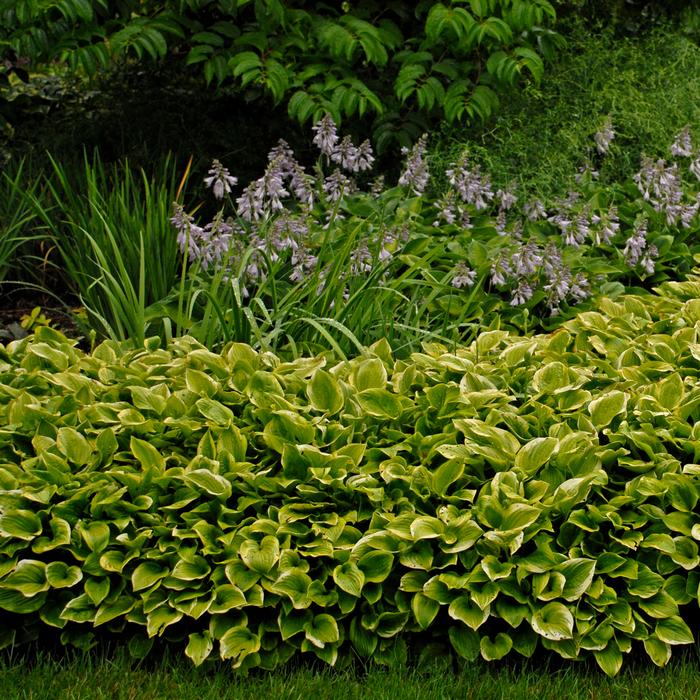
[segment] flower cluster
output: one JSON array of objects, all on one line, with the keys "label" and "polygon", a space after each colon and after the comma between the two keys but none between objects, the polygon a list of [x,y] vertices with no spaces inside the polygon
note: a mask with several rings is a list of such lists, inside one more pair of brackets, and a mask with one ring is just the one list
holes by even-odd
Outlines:
[{"label": "flower cluster", "polygon": [[423,134],[410,150],[404,146],[402,149],[402,155],[407,156],[403,172],[401,173],[398,184],[411,190],[415,195],[419,196],[423,194],[430,178],[426,155],[427,151],[427,134]]},{"label": "flower cluster", "polygon": [[615,138],[615,133],[612,127],[612,118],[608,116],[599,131],[594,135],[594,139],[598,153],[601,154],[605,154],[609,151],[612,140]]},{"label": "flower cluster", "polygon": [[[686,164],[644,158],[631,188],[604,188],[589,162],[576,177],[577,189],[546,205],[538,199],[521,201],[514,184],[498,188],[466,151],[444,171],[449,187],[425,210],[411,199],[408,204],[392,202],[388,210],[402,209],[394,222],[363,220],[353,243],[344,248],[345,268],[337,266],[336,252],[344,247],[341,220],[352,214],[354,197],[363,197],[362,210],[383,211],[384,177],[376,178],[367,194],[360,191],[354,176],[371,168],[375,158],[367,140],[356,147],[348,136],[340,136],[333,120],[327,115],[313,127],[314,141],[321,153],[314,177],[308,174],[284,139],[271,149],[263,175],[246,186],[236,199],[237,220],[225,218],[222,209],[210,223],[201,226],[179,205],[175,205],[172,218],[181,251],[192,261],[199,261],[203,270],[224,270],[227,275],[238,275],[244,294],[259,287],[272,272],[297,286],[311,281],[318,296],[332,283],[340,284],[332,299],[350,298],[354,279],[372,276],[390,284],[389,273],[412,257],[397,255],[415,226],[418,246],[428,245],[427,272],[433,264],[449,269],[444,280],[456,290],[479,290],[479,280],[512,307],[543,305],[552,315],[591,296],[594,287],[617,260],[643,277],[654,274],[660,262],[658,238],[673,226],[677,232],[694,227],[700,208],[700,193],[693,190],[686,172],[700,178],[700,151],[695,150],[688,127],[679,134],[670,149],[673,157],[686,160]],[[411,148],[403,148],[405,159],[398,184],[415,197],[424,196],[430,180],[426,134]],[[204,180],[218,200],[230,195],[238,182],[217,159]],[[615,136],[609,117],[594,139],[598,154],[605,155]],[[604,275],[580,271],[592,256],[597,256]],[[472,258],[472,242],[487,253]]]}]

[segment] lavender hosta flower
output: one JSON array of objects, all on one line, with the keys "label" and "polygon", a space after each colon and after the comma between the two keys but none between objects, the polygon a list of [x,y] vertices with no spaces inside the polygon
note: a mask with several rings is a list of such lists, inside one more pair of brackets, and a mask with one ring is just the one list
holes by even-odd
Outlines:
[{"label": "lavender hosta flower", "polygon": [[466,287],[472,287],[476,280],[477,272],[469,267],[465,262],[460,262],[454,267],[451,285],[455,288],[460,289]]},{"label": "lavender hosta flower", "polygon": [[291,263],[293,267],[292,272],[289,278],[294,283],[302,281],[312,273],[317,264],[318,260],[316,256],[312,255],[309,249],[304,245],[300,245],[293,253],[291,259]]},{"label": "lavender hosta flower", "polygon": [[309,208],[313,207],[314,199],[313,182],[313,178],[304,171],[304,167],[295,162],[293,170],[290,177],[290,185],[292,192],[298,201],[303,205]]},{"label": "lavender hosta flower", "polygon": [[501,286],[507,284],[513,272],[508,261],[501,256],[499,256],[494,262],[491,267],[490,272],[491,283],[497,286]]},{"label": "lavender hosta flower", "polygon": [[514,192],[514,186],[512,183],[508,188],[500,189],[496,192],[496,197],[499,201],[499,206],[500,210],[507,211],[509,210],[517,203],[518,199]]},{"label": "lavender hosta flower", "polygon": [[638,264],[647,245],[646,234],[647,236],[647,223],[646,219],[641,219],[636,225],[633,233],[626,241],[623,251],[623,255],[629,267],[634,267]]},{"label": "lavender hosta flower", "polygon": [[611,207],[605,215],[598,217],[599,221],[594,222],[602,224],[593,232],[593,241],[596,245],[605,244],[611,244],[612,240],[619,230],[620,226],[616,207]]},{"label": "lavender hosta flower", "polygon": [[543,262],[543,257],[542,252],[536,242],[529,241],[524,245],[517,247],[510,257],[510,266],[516,276],[521,277],[526,277],[534,275],[539,269]]},{"label": "lavender hosta flower", "polygon": [[435,202],[435,206],[437,210],[437,217],[432,226],[439,226],[442,221],[449,225],[454,224],[457,217],[457,212],[455,200],[455,194],[453,190],[448,190],[444,195]]},{"label": "lavender hosta flower", "polygon": [[185,212],[183,206],[178,203],[173,203],[173,215],[170,220],[178,233],[177,240],[180,250],[184,254],[187,250],[189,260],[193,261],[199,257],[200,253],[199,242],[204,231],[194,223],[193,217]]},{"label": "lavender hosta flower", "polygon": [[285,189],[284,180],[284,172],[283,168],[285,164],[280,158],[269,163],[262,177],[257,182],[259,187],[263,194],[265,204],[269,206],[272,211],[280,211],[284,209],[282,199],[289,196],[289,192]]},{"label": "lavender hosta flower", "polygon": [[401,149],[402,154],[407,156],[403,171],[399,179],[398,184],[412,190],[415,195],[420,196],[424,192],[429,180],[429,172],[426,159],[427,145],[427,134],[423,134],[410,150],[405,147]]},{"label": "lavender hosta flower", "polygon": [[678,204],[682,198],[682,183],[677,164],[667,165],[663,159],[658,159],[655,163],[652,159],[644,157],[640,171],[633,176],[633,180],[637,183],[638,188],[644,199],[649,202],[659,211],[663,210],[670,204]]},{"label": "lavender hosta flower", "polygon": [[332,155],[339,140],[335,123],[330,115],[326,114],[319,122],[311,128],[316,133],[312,141],[320,150],[322,154],[330,158]]},{"label": "lavender hosta flower", "polygon": [[231,248],[233,229],[232,225],[228,222],[223,220],[222,216],[218,215],[213,221],[205,225],[199,236],[200,246],[200,251],[199,258],[202,264],[203,269],[207,270],[210,265],[218,267]]},{"label": "lavender hosta flower", "polygon": [[287,142],[283,139],[279,139],[278,143],[268,152],[268,163],[277,162],[276,169],[285,176],[291,175],[297,162],[293,151]]},{"label": "lavender hosta flower", "polygon": [[507,236],[506,224],[507,222],[507,214],[505,210],[500,210],[497,215],[494,226],[499,236]]},{"label": "lavender hosta flower", "polygon": [[542,252],[542,259],[541,266],[550,281],[557,276],[564,267],[561,250],[553,241],[549,241]]},{"label": "lavender hosta flower", "polygon": [[369,141],[365,139],[357,149],[356,160],[357,171],[365,171],[371,169],[375,160],[372,147]]},{"label": "lavender hosta flower", "polygon": [[560,266],[552,270],[552,273],[548,277],[547,283],[543,286],[543,290],[547,295],[547,302],[550,310],[550,314],[554,315],[559,312],[561,303],[565,300],[571,289],[572,277],[570,270],[564,266]]},{"label": "lavender hosta flower", "polygon": [[670,148],[671,154],[677,157],[690,157],[693,153],[693,146],[689,126],[686,126],[676,137]]},{"label": "lavender hosta flower", "polygon": [[349,136],[345,136],[334,149],[330,157],[331,161],[337,164],[346,171],[353,172],[357,172],[358,169],[357,164],[358,150],[354,145]]},{"label": "lavender hosta flower", "polygon": [[590,295],[590,283],[584,273],[577,273],[574,277],[570,286],[569,293],[576,303],[587,299]]},{"label": "lavender hosta flower", "polygon": [[648,275],[654,274],[655,269],[655,264],[654,260],[658,257],[658,249],[653,244],[647,248],[639,263],[640,265]]},{"label": "lavender hosta flower", "polygon": [[335,169],[332,174],[325,179],[323,185],[323,190],[330,202],[334,203],[336,202],[351,191],[351,182],[339,169]]},{"label": "lavender hosta flower", "polygon": [[682,207],[679,216],[681,223],[684,228],[690,228],[700,208],[700,194],[698,194],[698,200],[694,203]]},{"label": "lavender hosta flower", "polygon": [[267,241],[272,252],[277,255],[281,254],[289,250],[293,251],[301,245],[302,245],[309,235],[309,226],[308,221],[305,217],[291,216],[285,211],[278,217],[273,222],[268,230]]},{"label": "lavender hosta flower", "polygon": [[207,187],[211,187],[214,195],[216,199],[221,199],[232,191],[232,187],[236,186],[238,181],[236,177],[232,176],[229,171],[218,159],[213,159],[211,168],[208,172],[208,177],[204,178],[204,182]]},{"label": "lavender hosta flower", "polygon": [[596,144],[596,148],[599,154],[604,154],[608,152],[612,141],[615,137],[615,133],[612,127],[612,120],[609,115],[600,130],[593,136]]},{"label": "lavender hosta flower", "polygon": [[453,164],[445,173],[451,186],[455,189],[462,201],[474,205],[478,211],[485,209],[494,196],[488,176],[482,174],[479,165],[469,168],[468,154],[464,152],[458,162]]},{"label": "lavender hosta flower", "polygon": [[517,287],[513,292],[510,304],[512,306],[519,306],[524,304],[531,299],[534,292],[534,290],[530,283],[525,280],[520,280]]},{"label": "lavender hosta flower", "polygon": [[371,186],[370,193],[372,197],[376,199],[380,197],[384,190],[385,184],[385,176],[381,175],[372,180]]},{"label": "lavender hosta flower", "polygon": [[547,215],[544,205],[538,198],[534,200],[526,203],[523,208],[523,212],[529,221],[536,221],[546,219]]},{"label": "lavender hosta flower", "polygon": [[689,167],[690,172],[700,181],[700,151],[697,151],[695,159],[691,163]]},{"label": "lavender hosta flower", "polygon": [[239,217],[246,221],[251,222],[260,220],[264,215],[264,193],[259,186],[257,180],[248,185],[237,199],[237,213]]},{"label": "lavender hosta flower", "polygon": [[379,249],[378,258],[381,263],[386,264],[393,258],[393,252],[397,246],[399,237],[399,233],[393,228],[384,231],[379,242]]},{"label": "lavender hosta flower", "polygon": [[350,261],[350,274],[356,277],[371,273],[373,269],[373,258],[366,241],[362,241],[358,246],[351,254]]}]

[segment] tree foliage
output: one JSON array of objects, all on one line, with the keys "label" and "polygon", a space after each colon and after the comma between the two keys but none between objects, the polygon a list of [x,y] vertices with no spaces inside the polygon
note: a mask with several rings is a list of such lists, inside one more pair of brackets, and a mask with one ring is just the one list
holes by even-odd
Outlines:
[{"label": "tree foliage", "polygon": [[0,80],[27,79],[26,68],[38,69],[56,60],[74,71],[92,75],[116,60],[161,60],[167,57],[181,62],[185,71],[197,70],[211,86],[234,84],[250,99],[269,97],[276,103],[286,102],[290,116],[304,124],[328,112],[339,122],[345,118],[372,116],[378,146],[386,146],[394,137],[407,144],[421,134],[431,116],[451,121],[487,119],[497,107],[499,89],[523,78],[537,82],[543,74],[543,58],[550,56],[562,39],[550,28],[556,16],[550,0],[423,0],[415,5],[396,1],[360,0],[337,5],[299,0],[0,0],[0,60],[4,61]]}]

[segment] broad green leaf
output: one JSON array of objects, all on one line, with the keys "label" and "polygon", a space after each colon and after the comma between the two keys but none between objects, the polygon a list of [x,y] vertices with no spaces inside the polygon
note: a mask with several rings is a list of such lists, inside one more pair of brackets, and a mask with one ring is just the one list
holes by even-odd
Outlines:
[{"label": "broad green leaf", "polygon": [[655,390],[655,394],[660,405],[669,410],[675,409],[683,400],[685,392],[682,376],[677,372],[675,372],[656,385]]},{"label": "broad green leaf", "polygon": [[71,462],[79,466],[84,466],[89,462],[92,452],[92,450],[86,438],[76,430],[70,427],[60,427],[57,433],[56,444],[63,455]]},{"label": "broad green leaf", "polygon": [[326,644],[331,644],[339,641],[339,632],[337,622],[331,615],[323,613],[315,616],[313,619],[305,624],[303,629],[307,640],[317,647],[324,648]]},{"label": "broad green leaf", "polygon": [[40,518],[32,511],[18,509],[16,510],[9,509],[0,514],[0,535],[7,537],[11,537],[23,540],[31,540],[42,533],[42,524]]},{"label": "broad green leaf", "polygon": [[382,362],[379,358],[369,358],[358,362],[354,368],[351,376],[351,380],[358,392],[362,392],[368,389],[384,389],[387,381],[387,372]]},{"label": "broad green leaf", "polygon": [[167,576],[169,573],[169,569],[161,565],[155,561],[145,561],[138,565],[132,573],[131,577],[132,587],[134,591],[139,591],[150,587]]},{"label": "broad green leaf", "polygon": [[587,590],[591,586],[595,572],[596,566],[595,560],[577,558],[565,562],[558,567],[558,571],[563,574],[566,580],[562,593],[562,597],[569,602],[580,599]]},{"label": "broad green leaf", "polygon": [[344,406],[344,400],[342,391],[338,380],[329,373],[321,369],[317,369],[313,374],[307,388],[307,394],[312,406],[317,410],[321,411],[330,415],[337,413]]},{"label": "broad green leaf", "polygon": [[625,411],[629,397],[626,393],[615,390],[610,390],[601,397],[590,402],[588,408],[593,425],[599,430],[609,425],[615,417],[621,414]]},{"label": "broad green leaf", "polygon": [[[96,611],[96,607],[86,594],[82,594],[68,601],[60,615],[65,620],[77,622],[93,622]],[[2,607],[2,591],[0,591],[0,607]]]},{"label": "broad green leaf", "polygon": [[279,558],[280,552],[279,542],[276,537],[267,534],[259,543],[253,540],[246,540],[242,542],[239,548],[239,555],[247,567],[259,574],[266,575],[270,573],[277,562]]},{"label": "broad green leaf", "polygon": [[86,595],[94,606],[99,606],[105,599],[108,595],[110,590],[110,580],[106,577],[102,577],[100,578],[89,578],[85,580],[84,587],[85,593]]},{"label": "broad green leaf", "polygon": [[44,562],[27,559],[23,559],[18,562],[13,572],[4,578],[0,584],[5,588],[18,591],[25,596],[30,597],[48,590],[50,585],[47,579],[47,566]]},{"label": "broad green leaf", "polygon": [[597,663],[604,672],[610,677],[614,677],[619,671],[622,665],[622,654],[614,638],[608,644],[604,650],[598,650],[593,652]]},{"label": "broad green leaf", "polygon": [[213,648],[213,641],[209,632],[206,630],[201,633],[191,633],[188,639],[188,643],[185,650],[185,654],[194,662],[195,666],[199,666],[208,658]]},{"label": "broad green leaf", "polygon": [[533,376],[532,385],[536,392],[544,394],[552,394],[557,390],[569,385],[570,384],[567,367],[561,362],[555,361],[547,364],[536,371]]},{"label": "broad green leaf", "polygon": [[513,641],[509,635],[501,632],[496,635],[492,640],[487,636],[481,638],[480,645],[481,656],[487,661],[499,660],[506,656],[513,646]]},{"label": "broad green leaf", "polygon": [[303,609],[309,607],[311,601],[308,594],[311,582],[311,578],[304,572],[297,570],[291,570],[280,573],[280,575],[271,587],[271,590],[275,593],[286,596],[291,600],[295,609]]},{"label": "broad green leaf", "polygon": [[440,608],[440,604],[436,601],[426,596],[422,593],[416,593],[413,597],[411,604],[414,617],[421,629],[426,630],[434,620]]},{"label": "broad green leaf", "polygon": [[88,523],[81,523],[77,528],[82,538],[88,547],[92,552],[99,553],[104,551],[110,543],[110,529],[108,523],[104,522],[92,522]]},{"label": "broad green leaf", "polygon": [[136,600],[128,596],[119,596],[116,600],[108,602],[106,601],[102,603],[95,614],[94,621],[95,626],[101,625],[123,616],[131,610],[136,605]]},{"label": "broad green leaf", "polygon": [[247,655],[256,653],[260,648],[260,638],[246,627],[232,627],[224,633],[220,640],[220,655],[222,659],[233,659],[235,668],[239,667]]},{"label": "broad green leaf", "polygon": [[71,529],[70,525],[64,518],[52,517],[49,523],[52,533],[52,537],[45,536],[36,538],[32,543],[32,551],[38,553],[43,553],[63,546],[69,544],[71,536]]},{"label": "broad green leaf", "polygon": [[130,439],[130,448],[132,452],[141,465],[144,471],[154,470],[161,471],[165,470],[165,459],[157,449],[152,445],[144,440],[132,436]]},{"label": "broad green leaf", "polygon": [[232,484],[228,479],[205,468],[187,470],[183,475],[182,479],[197,490],[227,501],[232,496]]},{"label": "broad green leaf", "polygon": [[191,561],[183,560],[179,560],[172,569],[171,576],[174,578],[183,581],[193,581],[205,578],[210,573],[211,568],[207,560],[203,557],[199,556],[195,556]]},{"label": "broad green leaf", "polygon": [[350,561],[336,567],[333,571],[333,579],[338,587],[347,593],[356,597],[360,597],[365,580],[365,574],[355,562]]},{"label": "broad green leaf", "polygon": [[694,637],[688,625],[678,616],[674,616],[667,619],[659,620],[656,625],[655,634],[658,639],[670,645],[689,644],[694,643]]},{"label": "broad green leaf", "polygon": [[188,367],[185,372],[185,382],[188,390],[201,397],[210,398],[215,395],[218,389],[218,385],[213,379],[203,372]]},{"label": "broad green leaf", "polygon": [[162,605],[149,612],[146,617],[147,623],[146,629],[149,637],[153,637],[157,635],[161,635],[166,628],[182,619],[183,613],[173,609],[167,605]]},{"label": "broad green leaf", "polygon": [[229,426],[233,421],[234,415],[230,408],[229,408],[218,401],[207,398],[201,398],[196,403],[197,408],[203,416],[216,425],[221,426]]},{"label": "broad green leaf", "polygon": [[531,623],[532,627],[538,634],[547,639],[555,641],[572,638],[574,621],[573,616],[569,609],[561,603],[556,602],[552,602],[533,612]]},{"label": "broad green leaf", "polygon": [[350,623],[349,637],[354,648],[361,657],[368,658],[372,656],[376,649],[379,641],[378,635],[371,631],[365,628],[357,617],[353,617]]},{"label": "broad green leaf", "polygon": [[357,398],[361,408],[366,413],[371,416],[383,418],[398,419],[403,411],[403,406],[398,396],[385,389],[375,388],[369,388],[357,394]]},{"label": "broad green leaf", "polygon": [[448,632],[451,643],[456,652],[462,657],[470,661],[475,661],[480,653],[480,638],[478,633],[471,629],[463,625],[454,625],[450,627]]},{"label": "broad green leaf", "polygon": [[278,625],[282,639],[286,641],[304,630],[304,626],[314,618],[310,610],[306,609],[301,611],[293,610],[287,613],[280,611],[278,618]]},{"label": "broad green leaf", "polygon": [[81,570],[78,566],[70,566],[63,562],[55,561],[49,563],[46,567],[46,578],[49,584],[53,588],[68,588],[73,586],[83,579],[83,574]]},{"label": "broad green leaf", "polygon": [[653,636],[644,640],[644,646],[648,655],[654,664],[660,667],[665,667],[670,660],[672,653],[672,649],[671,645]]},{"label": "broad green leaf", "polygon": [[454,619],[462,622],[469,627],[474,630],[478,629],[488,618],[490,613],[490,606],[487,606],[483,609],[472,600],[470,594],[463,594],[457,598],[449,605],[448,612],[449,616]]},{"label": "broad green leaf", "polygon": [[365,583],[382,583],[388,577],[392,570],[394,558],[391,553],[378,550],[374,550],[366,553],[360,557],[357,563],[358,568],[363,572]]},{"label": "broad green leaf", "polygon": [[535,474],[550,458],[557,448],[558,442],[554,437],[541,437],[531,440],[521,447],[516,455],[514,464],[515,468],[521,470],[528,475]]},{"label": "broad green leaf", "polygon": [[233,609],[245,607],[248,603],[244,593],[236,586],[232,584],[219,584],[215,590],[215,597],[208,607],[210,613],[215,614],[225,613]]}]

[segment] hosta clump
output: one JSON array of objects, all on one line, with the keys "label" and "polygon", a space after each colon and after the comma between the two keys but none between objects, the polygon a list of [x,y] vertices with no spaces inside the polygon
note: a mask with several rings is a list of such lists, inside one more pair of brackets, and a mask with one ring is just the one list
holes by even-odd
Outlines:
[{"label": "hosta clump", "polygon": [[136,349],[108,341],[86,355],[50,327],[0,348],[0,608],[8,615],[0,633],[4,646],[53,626],[66,644],[90,645],[95,628],[168,639],[199,664],[218,656],[241,668],[272,668],[298,654],[311,654],[331,664],[355,654],[382,663],[405,656],[407,646],[490,660],[546,649],[568,659],[593,656],[607,674],[617,674],[626,654],[646,654],[657,665],[667,664],[674,646],[692,643],[700,580],[699,450],[700,354],[698,342],[700,275],[686,282],[663,284],[656,296],[601,299],[597,311],[582,312],[554,334],[523,338],[492,330],[456,350],[431,342],[406,359],[394,360],[387,342],[379,342],[354,359],[332,362],[322,355],[290,361],[234,342],[215,354],[187,336],[160,350],[157,338]]},{"label": "hosta clump", "polygon": [[[513,182],[499,187],[467,151],[446,168],[442,193],[432,186],[426,135],[404,152],[405,160],[396,186],[388,189],[381,178],[369,181],[373,157],[368,141],[356,146],[327,115],[312,128],[320,156],[313,170],[301,164],[284,140],[271,150],[264,175],[238,191],[235,178],[216,160],[205,181],[224,205],[212,222],[201,225],[178,204],[173,217],[180,246],[192,266],[194,296],[206,289],[189,307],[195,319],[205,299],[217,298],[216,330],[227,340],[252,340],[265,349],[297,346],[318,348],[319,322],[344,352],[387,336],[395,348],[414,349],[419,335],[450,342],[473,336],[474,328],[506,323],[524,329],[548,328],[572,313],[572,308],[600,293],[620,293],[625,286],[650,285],[688,273],[697,247],[700,159],[688,128],[680,134],[670,150],[674,161],[643,162],[640,171],[627,182],[605,187],[598,185],[592,159],[576,177],[577,185],[565,198],[546,204],[517,190]],[[590,158],[602,158],[614,145],[614,128],[608,117],[592,140]],[[193,325],[190,331],[211,347],[211,337]]]}]

